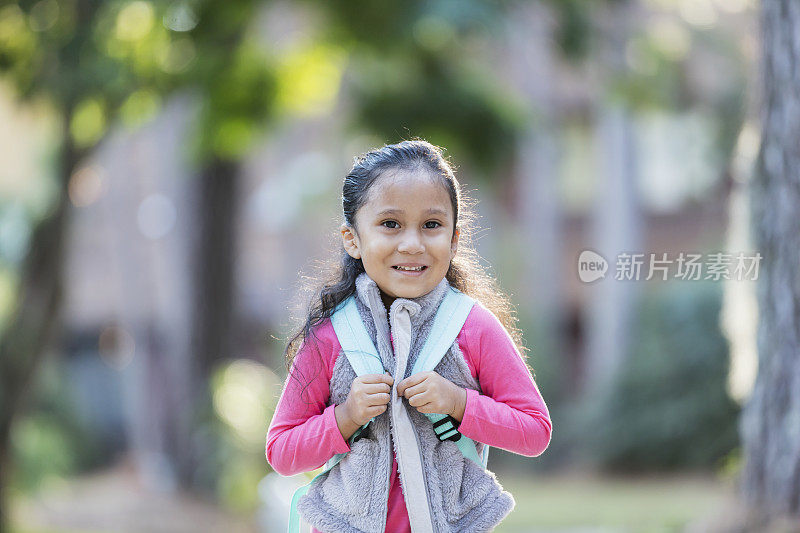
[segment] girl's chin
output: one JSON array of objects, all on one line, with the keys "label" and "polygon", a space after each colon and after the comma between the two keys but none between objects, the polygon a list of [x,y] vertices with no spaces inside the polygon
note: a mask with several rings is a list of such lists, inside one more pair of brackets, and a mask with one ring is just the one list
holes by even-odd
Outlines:
[{"label": "girl's chin", "polygon": [[400,298],[409,299],[416,298],[426,293],[419,290],[400,290],[389,292],[381,289],[382,296],[385,296],[393,299]]},{"label": "girl's chin", "polygon": [[[435,287],[427,287],[417,286],[419,287],[409,288],[406,290],[397,290],[392,292],[391,298],[396,298],[413,299],[418,297],[423,296],[431,291]],[[389,293],[384,292],[384,294],[389,295]]]}]

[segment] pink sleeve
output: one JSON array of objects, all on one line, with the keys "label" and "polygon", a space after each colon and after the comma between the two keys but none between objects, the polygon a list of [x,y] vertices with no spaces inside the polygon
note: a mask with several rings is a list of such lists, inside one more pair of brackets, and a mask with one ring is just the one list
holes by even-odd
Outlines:
[{"label": "pink sleeve", "polygon": [[288,476],[318,468],[335,454],[350,451],[350,447],[343,437],[336,422],[333,404],[327,406],[330,396],[329,384],[334,362],[341,349],[330,321],[326,320],[316,328],[317,338],[311,337],[302,345],[297,354],[290,373],[286,380],[267,434],[266,447],[266,457],[273,470],[284,476]]},{"label": "pink sleeve", "polygon": [[467,400],[464,416],[460,424],[459,431],[471,439],[518,454],[533,457],[542,454],[549,444],[552,430],[552,426],[547,407],[529,370],[507,331],[494,314],[476,302],[458,338],[459,346],[464,354],[473,376],[479,381],[482,393],[467,388]]}]

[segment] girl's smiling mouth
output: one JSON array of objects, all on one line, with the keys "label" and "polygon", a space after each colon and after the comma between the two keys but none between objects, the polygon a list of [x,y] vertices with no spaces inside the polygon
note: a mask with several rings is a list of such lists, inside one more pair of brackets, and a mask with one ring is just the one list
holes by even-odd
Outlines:
[{"label": "girl's smiling mouth", "polygon": [[414,276],[419,275],[427,269],[427,265],[413,264],[404,264],[400,265],[393,265],[392,268],[401,273],[405,275]]}]

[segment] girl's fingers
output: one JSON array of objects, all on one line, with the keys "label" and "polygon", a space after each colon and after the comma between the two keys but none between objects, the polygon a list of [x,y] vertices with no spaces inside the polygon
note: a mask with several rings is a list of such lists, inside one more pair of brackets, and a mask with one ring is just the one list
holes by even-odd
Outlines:
[{"label": "girl's fingers", "polygon": [[369,383],[361,385],[361,390],[366,394],[384,393],[388,393],[391,391],[391,387],[385,383]]},{"label": "girl's fingers", "polygon": [[358,377],[363,383],[368,384],[376,384],[384,383],[388,385],[392,385],[394,381],[393,377],[387,373],[382,374],[365,374]]},{"label": "girl's fingers", "polygon": [[409,399],[416,395],[425,392],[426,388],[424,384],[420,383],[421,384],[406,388],[401,395]]},{"label": "girl's fingers", "polygon": [[379,405],[383,405],[387,404],[390,400],[390,394],[382,392],[381,393],[371,394],[366,395],[366,400],[368,405],[371,406]]},{"label": "girl's fingers", "polygon": [[413,406],[418,408],[431,402],[427,393],[420,393],[422,394],[413,395],[409,400],[409,404]]},{"label": "girl's fingers", "polygon": [[417,386],[426,380],[429,374],[425,372],[420,372],[409,377],[403,380],[397,385],[400,390],[400,384],[402,384],[404,388],[402,394],[405,395],[405,391],[413,386]]}]

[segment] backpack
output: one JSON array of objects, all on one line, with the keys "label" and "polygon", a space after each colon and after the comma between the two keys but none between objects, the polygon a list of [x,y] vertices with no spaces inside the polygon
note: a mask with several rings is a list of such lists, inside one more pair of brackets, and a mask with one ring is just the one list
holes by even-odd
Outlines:
[{"label": "backpack", "polygon": [[[432,329],[412,369],[411,375],[421,372],[433,370],[454,343],[476,301],[453,287],[449,287],[436,312]],[[383,374],[384,369],[377,350],[369,335],[358,311],[354,293],[337,306],[331,317],[331,321],[343,351],[357,376],[365,374]],[[450,415],[434,413],[423,413],[432,423],[436,434],[440,441],[449,440],[456,442],[463,455],[485,469],[487,465],[489,446],[484,444],[483,452],[479,457],[474,441],[457,431],[458,424]],[[297,507],[298,500],[306,494],[315,480],[335,466],[348,452],[333,455],[325,464],[323,470],[307,484],[297,489],[292,497],[288,529],[288,533],[298,533],[300,522]],[[350,446],[359,439],[361,434],[375,418],[374,416],[370,421],[358,428],[348,440]]]}]

